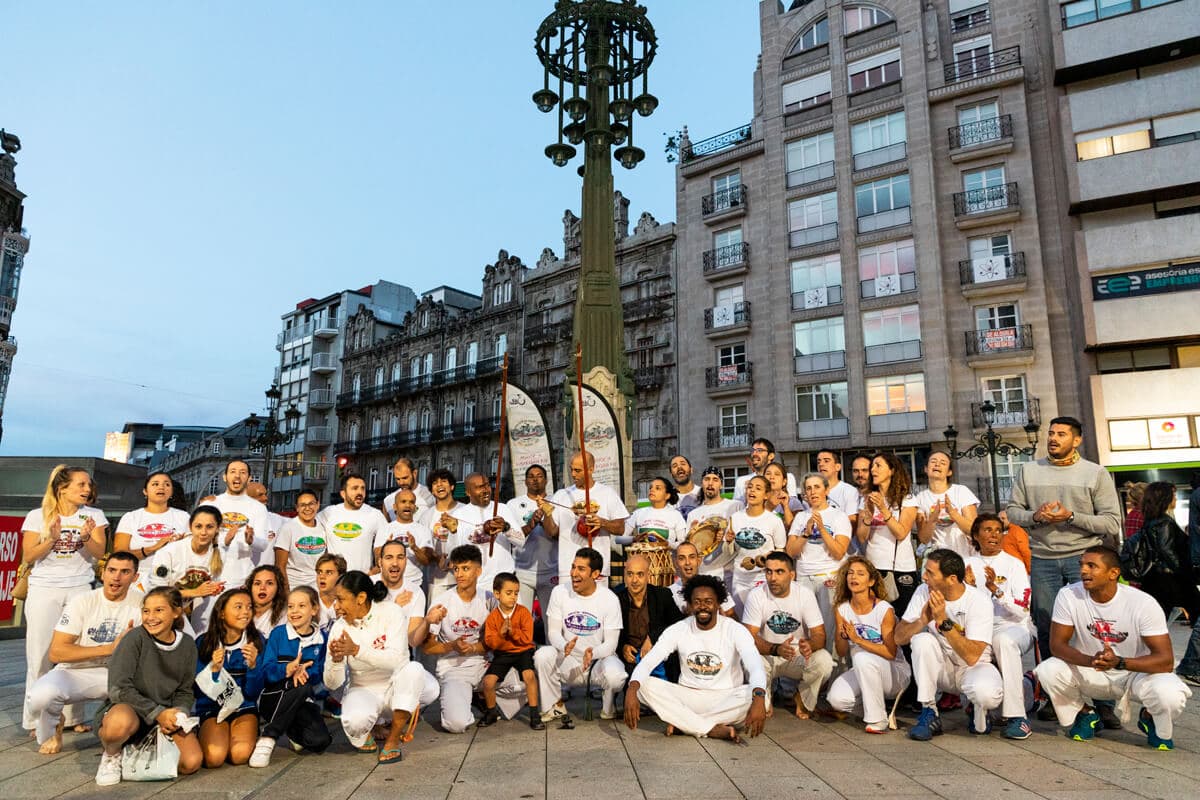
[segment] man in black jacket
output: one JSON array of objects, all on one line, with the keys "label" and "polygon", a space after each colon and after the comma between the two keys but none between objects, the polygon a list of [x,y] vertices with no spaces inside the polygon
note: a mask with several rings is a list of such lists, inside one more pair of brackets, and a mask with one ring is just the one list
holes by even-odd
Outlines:
[{"label": "man in black jacket", "polygon": [[[649,560],[643,555],[633,555],[626,561],[624,571],[624,584],[615,589],[621,608],[623,627],[617,646],[617,653],[629,674],[657,640],[665,629],[683,618],[669,589],[649,584]],[[667,679],[673,681],[678,678],[678,661],[674,658],[666,664]]]}]

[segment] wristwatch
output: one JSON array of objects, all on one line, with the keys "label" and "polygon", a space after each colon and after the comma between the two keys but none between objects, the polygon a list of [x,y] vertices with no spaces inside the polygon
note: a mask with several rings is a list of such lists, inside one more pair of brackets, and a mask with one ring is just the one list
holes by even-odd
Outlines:
[{"label": "wristwatch", "polygon": [[1120,670],[1126,670],[1126,661],[1124,657],[1118,657],[1115,667],[1115,669]]},{"label": "wristwatch", "polygon": [[944,633],[948,632],[954,629],[955,623],[949,618],[948,618],[938,624],[938,630]]}]

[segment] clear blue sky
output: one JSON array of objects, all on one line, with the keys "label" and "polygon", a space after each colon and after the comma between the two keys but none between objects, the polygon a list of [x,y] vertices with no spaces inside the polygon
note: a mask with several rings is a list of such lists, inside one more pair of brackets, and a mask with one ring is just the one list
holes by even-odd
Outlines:
[{"label": "clear blue sky", "polygon": [[[580,181],[573,167],[555,169],[541,152],[554,134],[555,116],[538,113],[529,98],[543,78],[531,45],[538,23],[553,7],[552,0],[493,2],[279,2],[6,3],[0,27],[8,76],[0,125],[21,138],[16,182],[27,195],[25,221],[31,240],[12,331],[20,345],[9,386],[0,455],[101,455],[104,433],[131,421],[224,425],[260,408],[278,356],[273,347],[281,316],[298,300],[387,279],[424,291],[444,282],[478,293],[483,269],[502,247],[533,266],[544,246],[560,251],[563,209],[579,210]],[[749,122],[758,38],[758,3],[753,0],[647,0],[660,43],[649,86],[662,102],[657,112],[634,129],[648,159],[632,173],[616,166],[617,187],[631,200],[631,220],[648,210],[661,222],[674,220],[674,168],[663,157],[664,134],[686,124],[697,139]]]}]

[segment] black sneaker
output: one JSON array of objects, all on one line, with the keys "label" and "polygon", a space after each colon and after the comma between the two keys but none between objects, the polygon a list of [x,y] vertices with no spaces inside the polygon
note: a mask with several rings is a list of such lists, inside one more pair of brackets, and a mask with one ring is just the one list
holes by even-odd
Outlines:
[{"label": "black sneaker", "polygon": [[1110,730],[1121,730],[1122,724],[1116,714],[1112,705],[1105,703],[1096,703],[1095,710],[1099,717],[1105,729]]},{"label": "black sneaker", "polygon": [[534,713],[530,715],[529,727],[535,731],[542,731],[546,730],[546,726],[537,713]]},{"label": "black sneaker", "polygon": [[1047,699],[1041,701],[1036,712],[1036,718],[1040,721],[1053,721],[1057,720],[1057,715],[1051,702]]},{"label": "black sneaker", "polygon": [[1196,686],[1200,686],[1200,674],[1185,673],[1177,672],[1178,677],[1187,683]]},{"label": "black sneaker", "polygon": [[497,708],[494,707],[485,709],[484,714],[478,723],[479,728],[488,727],[499,721],[500,716]]}]

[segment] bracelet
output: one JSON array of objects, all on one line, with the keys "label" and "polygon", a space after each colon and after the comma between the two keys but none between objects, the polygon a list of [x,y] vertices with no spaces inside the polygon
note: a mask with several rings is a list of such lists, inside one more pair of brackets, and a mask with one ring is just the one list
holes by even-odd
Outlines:
[{"label": "bracelet", "polygon": [[765,690],[761,688],[754,688],[752,692],[752,696],[758,698],[765,698],[766,694]]}]

